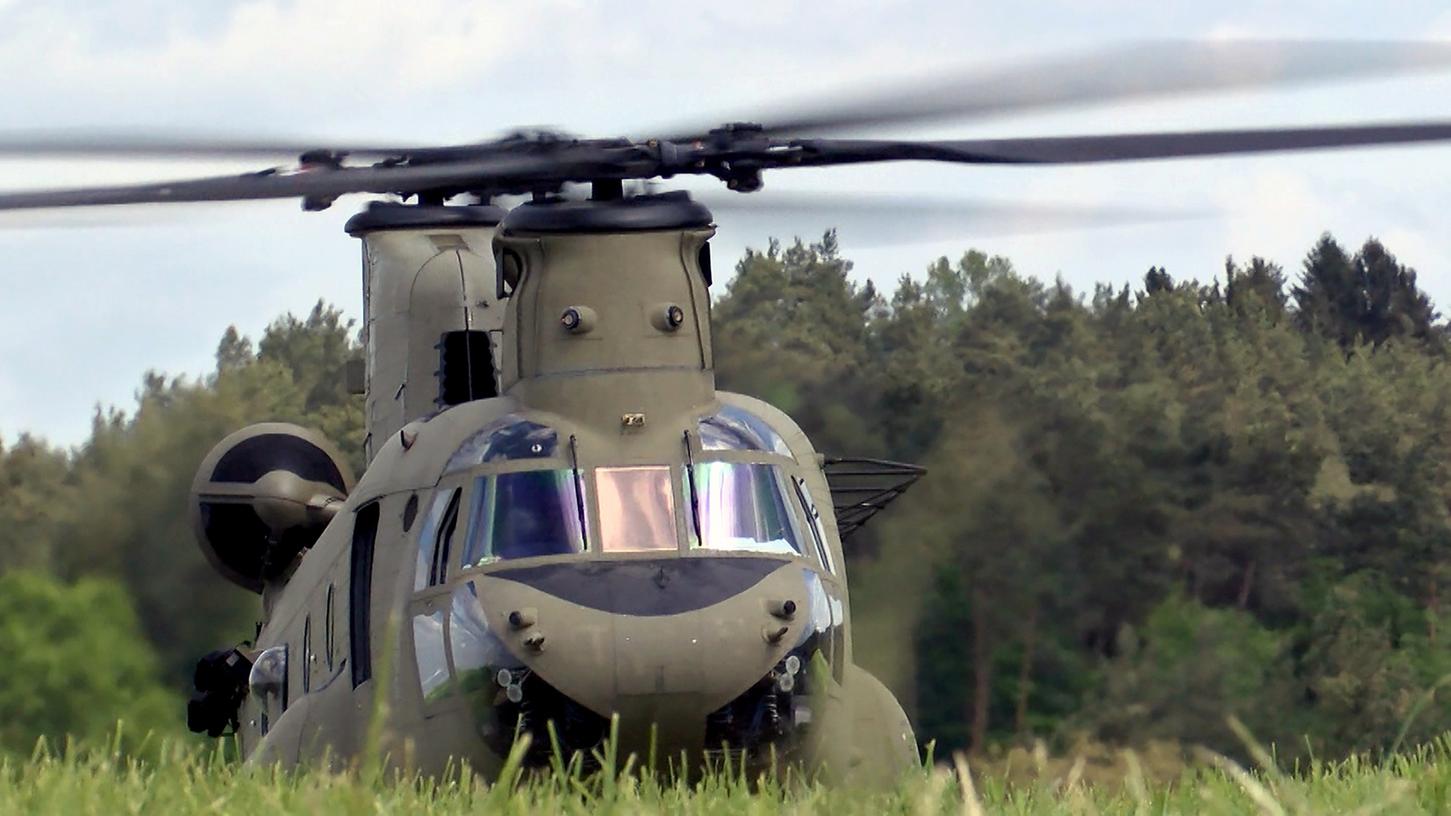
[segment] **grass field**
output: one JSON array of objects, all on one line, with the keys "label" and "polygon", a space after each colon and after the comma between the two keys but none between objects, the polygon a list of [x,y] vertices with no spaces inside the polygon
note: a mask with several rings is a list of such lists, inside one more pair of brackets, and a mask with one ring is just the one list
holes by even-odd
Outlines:
[{"label": "grass field", "polygon": [[908,775],[894,790],[877,793],[780,783],[748,784],[721,774],[694,787],[666,784],[625,772],[585,780],[554,774],[490,786],[461,774],[445,782],[384,780],[364,774],[287,774],[177,754],[148,764],[120,761],[105,755],[37,756],[27,761],[0,761],[0,813],[65,813],[79,815],[127,813],[226,813],[300,816],[485,813],[536,815],[551,813],[687,813],[764,816],[768,813],[825,813],[836,816],[864,813],[1255,813],[1451,813],[1451,768],[1447,742],[1434,748],[1378,765],[1355,761],[1319,767],[1295,778],[1249,771],[1225,763],[1212,770],[1191,771],[1173,783],[1148,783],[1132,769],[1120,783],[1093,786],[1071,776],[1009,786],[991,775],[975,775],[973,786],[959,784],[961,769],[936,768]]},{"label": "grass field", "polygon": [[523,778],[511,772],[496,786],[460,773],[445,781],[384,779],[380,773],[289,773],[241,766],[214,756],[168,750],[152,761],[123,760],[105,751],[73,751],[61,757],[40,752],[28,759],[0,760],[0,814],[297,814],[301,816],[412,814],[792,814],[1109,814],[1263,813],[1268,814],[1398,814],[1451,813],[1451,740],[1379,764],[1361,760],[1318,765],[1296,775],[1246,770],[1221,758],[1168,782],[1147,781],[1133,754],[1125,754],[1125,776],[1117,782],[1086,783],[1079,761],[1058,777],[1050,771],[1037,780],[1010,783],[990,772],[968,774],[972,781],[964,786],[965,760],[908,774],[892,791],[873,793],[805,784],[716,775],[696,785],[672,784],[632,773],[627,759],[621,772],[584,778],[564,772]]}]

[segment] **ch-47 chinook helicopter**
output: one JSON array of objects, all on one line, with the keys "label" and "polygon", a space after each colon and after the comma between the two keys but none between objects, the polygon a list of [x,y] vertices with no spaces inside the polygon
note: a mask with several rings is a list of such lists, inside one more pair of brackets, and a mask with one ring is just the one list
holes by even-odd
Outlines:
[{"label": "ch-47 chinook helicopter", "polygon": [[[190,725],[217,736],[233,728],[251,759],[288,764],[360,754],[375,710],[389,757],[428,772],[462,760],[487,776],[527,733],[526,765],[547,764],[554,749],[585,755],[602,743],[617,715],[621,751],[700,764],[729,749],[755,762],[788,762],[835,779],[888,779],[919,759],[911,726],[894,696],[855,661],[842,541],[923,472],[907,464],[821,456],[791,419],[763,401],[715,390],[710,314],[712,212],[683,193],[626,196],[626,184],[685,175],[712,175],[740,193],[758,189],[765,170],[904,160],[976,164],[1069,164],[1451,140],[1451,122],[1039,138],[915,141],[799,136],[884,124],[1451,65],[1451,46],[1413,43],[1164,43],[907,89],[780,117],[647,139],[578,139],[544,132],[441,148],[323,147],[230,141],[19,134],[0,138],[4,154],[302,156],[299,169],[183,182],[0,194],[0,210],[296,197],[315,210],[348,193],[393,194],[348,221],[363,250],[367,470],[359,480],[320,434],[277,422],[247,427],[221,441],[201,463],[192,489],[194,522],[204,553],[226,578],[261,595],[263,615],[254,642],[214,653],[199,663]],[[508,212],[487,202],[520,194],[531,198]],[[578,184],[590,192],[585,200],[558,195]]]}]

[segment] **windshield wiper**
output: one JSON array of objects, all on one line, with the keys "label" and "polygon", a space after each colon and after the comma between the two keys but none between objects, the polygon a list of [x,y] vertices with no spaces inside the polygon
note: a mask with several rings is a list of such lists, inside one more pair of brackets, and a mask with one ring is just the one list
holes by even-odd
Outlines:
[{"label": "windshield wiper", "polygon": [[577,437],[572,433],[569,440],[574,485],[576,497],[578,518],[580,526],[581,544],[581,551],[589,551],[585,506],[581,476],[578,464],[577,447]]},{"label": "windshield wiper", "polygon": [[693,462],[693,456],[690,439],[690,432],[686,429],[684,436],[686,470],[689,492],[692,523],[699,546],[704,547],[705,543],[700,529],[699,506]]}]

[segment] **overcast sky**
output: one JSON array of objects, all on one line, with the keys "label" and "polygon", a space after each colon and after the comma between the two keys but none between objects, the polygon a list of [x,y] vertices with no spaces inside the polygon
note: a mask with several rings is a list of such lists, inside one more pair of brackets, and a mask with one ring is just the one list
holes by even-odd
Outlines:
[{"label": "overcast sky", "polygon": [[[524,125],[551,125],[593,135],[642,135],[653,125],[751,110],[782,100],[956,66],[984,65],[1147,37],[1451,38],[1451,10],[1440,2],[1039,0],[1033,3],[738,0],[731,2],[463,2],[459,0],[190,0],[0,0],[0,129],[86,126],[362,141],[449,142],[476,139]],[[84,440],[97,404],[130,408],[145,370],[199,375],[210,369],[217,340],[230,323],[252,335],[285,310],[303,314],[320,296],[359,316],[359,248],[340,228],[361,201],[346,199],[325,213],[301,213],[291,201],[166,211],[140,224],[87,213],[63,226],[0,219],[0,441],[30,430],[67,446]],[[1076,287],[1136,281],[1150,265],[1164,265],[1177,277],[1213,278],[1227,256],[1265,255],[1292,270],[1324,229],[1355,245],[1374,234],[1414,268],[1439,305],[1451,310],[1451,147],[1419,147],[1075,168],[886,166],[778,173],[767,178],[769,190],[857,191],[1030,203],[1208,211],[1192,222],[1016,235],[1023,223],[967,222],[930,242],[880,247],[883,235],[868,224],[844,224],[840,240],[862,276],[889,288],[899,276],[973,247],[1010,257],[1023,272],[1047,279],[1060,275]],[[1450,73],[1276,92],[1242,92],[932,127],[909,135],[1031,135],[1130,130],[1310,124],[1449,117]],[[0,187],[53,186],[254,169],[250,166],[0,162]],[[814,235],[823,222],[721,215],[717,268],[771,236]]]}]

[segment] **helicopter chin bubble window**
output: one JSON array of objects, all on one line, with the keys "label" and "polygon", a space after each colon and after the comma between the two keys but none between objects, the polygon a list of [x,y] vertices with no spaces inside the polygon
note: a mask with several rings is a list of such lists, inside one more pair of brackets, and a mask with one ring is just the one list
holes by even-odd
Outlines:
[{"label": "helicopter chin bubble window", "polygon": [[464,560],[464,566],[479,566],[493,561],[583,552],[585,539],[584,509],[580,504],[581,490],[574,471],[566,469],[542,469],[480,476],[475,479]]},{"label": "helicopter chin bubble window", "polygon": [[671,468],[666,465],[601,467],[594,470],[599,508],[599,550],[603,552],[667,551],[678,549],[674,499],[670,476]]},{"label": "helicopter chin bubble window", "polygon": [[412,621],[414,648],[420,685],[425,702],[431,702],[447,695],[451,689],[447,685],[449,674],[444,644],[444,612],[440,610],[430,614],[415,615]]},{"label": "helicopter chin bubble window", "polygon": [[[460,684],[467,690],[486,687],[499,668],[518,668],[523,665],[508,649],[488,623],[474,582],[470,581],[455,588],[450,599],[451,613],[449,639],[454,664]],[[486,675],[482,680],[472,677],[470,672],[485,671]]]},{"label": "helicopter chin bubble window", "polygon": [[691,529],[693,546],[710,550],[759,552],[803,556],[801,520],[794,514],[784,474],[777,465],[768,464],[711,461],[694,464],[693,487],[687,483],[687,490],[694,490],[696,519]]}]

